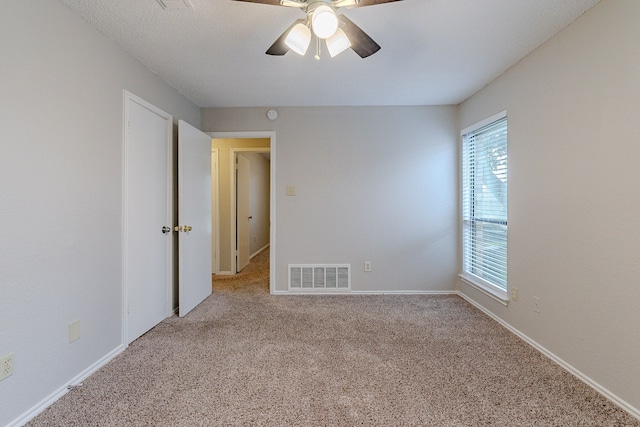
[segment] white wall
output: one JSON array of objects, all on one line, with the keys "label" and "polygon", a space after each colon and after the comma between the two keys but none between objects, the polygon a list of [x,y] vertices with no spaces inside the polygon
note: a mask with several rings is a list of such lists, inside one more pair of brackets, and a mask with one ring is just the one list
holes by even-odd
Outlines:
[{"label": "white wall", "polygon": [[[121,322],[122,120],[123,88],[196,126],[200,125],[200,110],[58,2],[47,0],[4,1],[0,22],[0,230],[0,356],[14,352],[15,374],[0,382],[0,425],[7,425],[121,344]],[[77,319],[81,322],[81,339],[68,344],[68,324]]]},{"label": "white wall", "polygon": [[262,154],[249,152],[242,155],[250,161],[250,214],[253,218],[250,222],[250,254],[255,254],[269,244],[270,230],[270,163]]},{"label": "white wall", "polygon": [[[352,263],[352,287],[354,291],[438,291],[455,289],[457,234],[457,168],[456,107],[440,107],[362,107],[278,108],[279,118],[273,123],[266,118],[266,108],[203,109],[202,128],[206,131],[275,131],[277,143],[271,159],[276,162],[276,291],[287,291],[287,263]],[[286,197],[286,186],[296,186],[297,196]],[[363,273],[363,261],[372,261],[373,272]]]},{"label": "white wall", "polygon": [[[640,414],[640,236],[640,166],[640,130],[638,117],[640,113],[640,3],[636,0],[615,0],[602,2],[491,84],[460,106],[460,129],[502,110],[508,110],[509,142],[509,287],[519,287],[519,301],[504,307],[460,282],[460,288],[467,295],[630,405]],[[533,296],[541,298],[541,313],[533,312]]]}]

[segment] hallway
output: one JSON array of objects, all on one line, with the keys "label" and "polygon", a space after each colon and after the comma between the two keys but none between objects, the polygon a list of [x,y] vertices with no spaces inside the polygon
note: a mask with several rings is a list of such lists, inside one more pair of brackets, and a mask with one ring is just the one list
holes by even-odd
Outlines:
[{"label": "hallway", "polygon": [[228,276],[222,275],[212,275],[212,289],[213,293],[234,291],[247,292],[259,294],[269,293],[269,271],[270,249],[267,248],[251,259],[249,265],[240,272],[235,275]]}]

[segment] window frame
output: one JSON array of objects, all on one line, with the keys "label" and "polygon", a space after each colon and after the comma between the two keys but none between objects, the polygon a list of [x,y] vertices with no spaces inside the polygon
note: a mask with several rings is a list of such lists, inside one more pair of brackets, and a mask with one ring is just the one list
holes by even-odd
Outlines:
[{"label": "window frame", "polygon": [[[464,164],[465,136],[469,134],[477,131],[500,120],[507,118],[507,111],[505,110],[470,126],[462,130],[460,134],[461,138],[460,167],[460,231],[461,229],[460,248],[460,271],[459,276],[462,281],[479,290],[492,298],[505,305],[508,305],[509,299],[508,295],[509,287],[507,278],[506,290],[476,275],[465,270],[465,240],[464,197],[465,191],[464,187],[465,179],[464,174],[465,166]],[[508,234],[508,217],[504,225],[507,226],[507,236]],[[508,158],[507,156],[507,176],[508,174]],[[507,154],[508,152],[508,136],[507,138]]]}]

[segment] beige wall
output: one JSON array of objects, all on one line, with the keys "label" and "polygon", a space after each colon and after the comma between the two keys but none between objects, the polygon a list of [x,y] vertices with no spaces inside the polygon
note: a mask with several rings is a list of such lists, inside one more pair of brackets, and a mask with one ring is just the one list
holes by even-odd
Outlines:
[{"label": "beige wall", "polygon": [[[464,293],[633,407],[640,416],[640,241],[640,190],[640,130],[638,118],[640,111],[640,3],[636,0],[605,0],[492,83],[461,105],[459,129],[463,128],[502,110],[508,110],[509,138],[509,287],[519,287],[519,300],[504,307],[461,282],[459,286]],[[541,298],[540,314],[533,311],[533,297]]]},{"label": "beige wall", "polygon": [[[287,291],[288,263],[348,263],[352,265],[352,290],[364,292],[416,292],[451,291],[455,289],[457,250],[457,108],[450,106],[434,107],[338,107],[278,108],[279,118],[272,122],[266,118],[267,108],[225,108],[203,109],[202,126],[205,131],[231,132],[252,131],[275,131],[276,143],[271,156],[275,166],[275,224],[275,275],[276,292]],[[296,186],[297,196],[286,196],[286,186]],[[365,273],[362,267],[365,261],[372,261],[372,272]]]},{"label": "beige wall", "polygon": [[[230,172],[231,174],[231,149],[262,148],[269,147],[271,141],[267,138],[214,138],[212,141],[212,148],[218,148],[219,176],[219,221],[220,243],[220,272],[230,272],[232,268],[231,237],[231,215],[232,209]],[[211,131],[211,128],[203,128],[207,131]]]}]

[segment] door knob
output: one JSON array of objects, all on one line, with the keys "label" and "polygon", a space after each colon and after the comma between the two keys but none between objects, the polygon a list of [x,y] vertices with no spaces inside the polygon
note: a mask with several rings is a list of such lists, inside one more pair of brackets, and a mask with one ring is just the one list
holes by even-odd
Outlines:
[{"label": "door knob", "polygon": [[183,227],[183,231],[185,232],[189,232],[192,231],[192,226],[186,225]]},{"label": "door knob", "polygon": [[182,226],[175,226],[174,230],[177,232],[187,232],[192,231],[192,226],[186,225]]},{"label": "door knob", "polygon": [[162,233],[165,234],[169,233],[171,230],[171,228],[167,226],[163,226],[162,229]]}]

